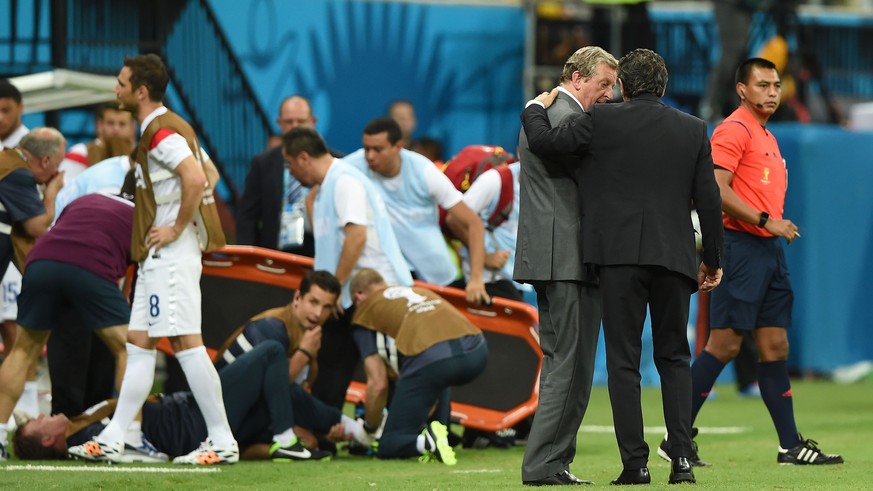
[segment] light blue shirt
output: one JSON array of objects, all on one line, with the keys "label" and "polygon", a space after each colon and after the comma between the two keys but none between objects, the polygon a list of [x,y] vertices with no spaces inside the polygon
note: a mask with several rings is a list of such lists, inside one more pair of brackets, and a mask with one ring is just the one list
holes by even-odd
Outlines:
[{"label": "light blue shirt", "polygon": [[[314,269],[336,272],[342,253],[344,223],[339,223],[336,205],[336,185],[341,176],[348,175],[359,181],[365,189],[368,204],[372,212],[373,226],[367,225],[367,242],[369,247],[376,242],[379,246],[379,250],[375,251],[380,257],[371,258],[374,264],[366,265],[356,264],[351,276],[363,266],[372,266],[382,275],[387,284],[411,286],[413,281],[388,218],[384,203],[374,185],[357,169],[344,163],[340,159],[335,159],[320,187],[313,206],[313,232],[315,239]],[[342,305],[347,308],[352,304],[347,281],[343,288]]]},{"label": "light blue shirt", "polygon": [[[420,154],[403,149],[400,154],[401,166],[399,175],[395,178],[387,179],[370,169],[365,158],[363,148],[343,158],[343,159],[357,168],[373,182],[385,201],[392,226],[400,244],[401,250],[410,267],[422,280],[439,285],[447,285],[454,281],[457,276],[457,268],[446,245],[445,240],[439,226],[437,204],[428,187],[425,177],[425,167],[435,167],[432,162]],[[390,189],[385,184],[389,182],[400,182],[396,189]]]},{"label": "light blue shirt", "polygon": [[127,173],[131,167],[129,156],[118,156],[106,159],[91,166],[79,173],[77,177],[70,182],[66,182],[58,192],[55,203],[55,222],[65,207],[74,200],[85,195],[100,192],[116,194],[120,191]]}]

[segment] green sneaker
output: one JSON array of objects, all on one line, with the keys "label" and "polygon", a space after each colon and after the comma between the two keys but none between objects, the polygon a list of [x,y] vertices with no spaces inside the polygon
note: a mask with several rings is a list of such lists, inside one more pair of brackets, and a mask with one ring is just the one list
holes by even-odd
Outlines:
[{"label": "green sneaker", "polygon": [[422,434],[425,440],[423,458],[419,460],[426,462],[433,458],[449,466],[457,464],[457,460],[454,451],[448,442],[448,428],[440,422],[434,421],[424,428]]}]

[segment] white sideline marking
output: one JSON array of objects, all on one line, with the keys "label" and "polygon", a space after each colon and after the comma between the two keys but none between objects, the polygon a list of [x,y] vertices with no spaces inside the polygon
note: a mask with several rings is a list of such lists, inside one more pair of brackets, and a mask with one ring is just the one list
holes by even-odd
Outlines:
[{"label": "white sideline marking", "polygon": [[454,470],[450,473],[459,474],[490,473],[494,473],[503,472],[499,469],[472,469],[468,470]]},{"label": "white sideline marking", "polygon": [[[748,432],[752,431],[752,427],[732,426],[727,427],[699,427],[698,429],[700,434],[735,434]],[[579,433],[614,433],[614,427],[605,425],[582,425],[579,430]],[[647,433],[656,433],[663,434],[667,432],[666,427],[662,426],[655,426],[653,427],[645,427],[644,430]]]},{"label": "white sideline marking", "polygon": [[216,473],[221,472],[221,469],[211,468],[178,469],[162,467],[136,467],[88,466],[62,466],[40,465],[0,465],[0,469],[12,471],[21,470],[29,471],[33,470],[38,471],[61,472],[98,472],[121,473]]}]

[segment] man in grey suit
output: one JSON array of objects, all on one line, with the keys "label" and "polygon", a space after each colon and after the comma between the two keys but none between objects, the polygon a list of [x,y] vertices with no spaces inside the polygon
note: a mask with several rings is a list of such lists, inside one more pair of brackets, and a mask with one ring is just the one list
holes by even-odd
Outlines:
[{"label": "man in grey suit", "polygon": [[[526,134],[521,130],[518,147],[521,162],[520,181],[520,207],[514,280],[535,286],[539,311],[539,335],[543,356],[538,407],[528,439],[522,467],[522,482],[527,485],[569,485],[586,483],[568,472],[576,452],[576,435],[587,407],[592,383],[596,347],[600,326],[600,298],[595,276],[582,263],[578,193],[576,180],[559,159],[541,159],[529,149]],[[602,48],[589,46],[577,50],[566,62],[561,76],[558,97],[548,110],[551,125],[558,126],[569,117],[582,113],[596,103],[611,100],[618,61]],[[562,157],[573,161],[579,157]]]}]

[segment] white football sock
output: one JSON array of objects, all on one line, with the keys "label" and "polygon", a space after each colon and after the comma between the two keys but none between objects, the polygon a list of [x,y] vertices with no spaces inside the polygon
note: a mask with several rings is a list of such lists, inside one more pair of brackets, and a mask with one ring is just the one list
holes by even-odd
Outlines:
[{"label": "white football sock", "polygon": [[217,372],[207,353],[205,346],[200,346],[177,352],[176,356],[186,377],[187,381],[206,423],[209,437],[217,446],[228,446],[235,442],[227,418],[222,396],[221,382]]},{"label": "white football sock", "polygon": [[125,433],[125,437],[124,442],[138,448],[142,446],[142,438],[141,421],[135,420],[129,424]]},{"label": "white football sock", "polygon": [[284,447],[290,446],[294,444],[298,439],[292,427],[281,433],[273,436],[273,441],[278,443]]},{"label": "white football sock", "polygon": [[152,388],[154,377],[156,357],[156,350],[147,350],[127,342],[126,347],[128,358],[117,405],[114,415],[110,422],[99,435],[100,440],[108,443],[124,441],[126,430],[142,407]]},{"label": "white football sock", "polygon": [[8,436],[9,426],[5,423],[0,423],[0,444],[5,445],[3,446],[8,446]]}]

